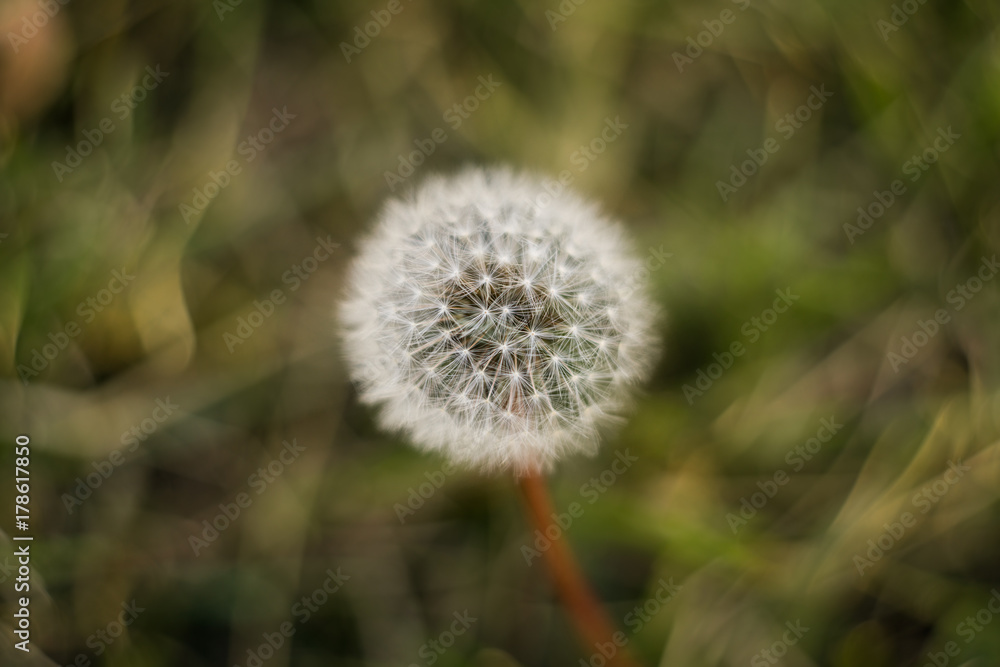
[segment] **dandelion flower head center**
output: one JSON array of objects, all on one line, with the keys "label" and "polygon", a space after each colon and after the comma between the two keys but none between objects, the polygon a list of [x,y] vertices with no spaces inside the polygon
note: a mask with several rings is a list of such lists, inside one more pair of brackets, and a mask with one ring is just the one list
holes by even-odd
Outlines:
[{"label": "dandelion flower head center", "polygon": [[[402,379],[420,390],[427,404],[449,410],[457,402],[479,404],[484,408],[537,427],[554,419],[572,420],[600,399],[610,384],[621,332],[612,320],[615,290],[597,280],[588,267],[588,259],[574,251],[566,232],[541,234],[531,239],[512,231],[495,229],[475,207],[469,207],[457,218],[411,233],[399,246],[394,259],[401,282],[399,288],[386,293],[380,318],[383,343],[388,350],[398,346]],[[581,384],[577,378],[590,373],[593,382]],[[531,217],[527,209],[518,213]]]}]

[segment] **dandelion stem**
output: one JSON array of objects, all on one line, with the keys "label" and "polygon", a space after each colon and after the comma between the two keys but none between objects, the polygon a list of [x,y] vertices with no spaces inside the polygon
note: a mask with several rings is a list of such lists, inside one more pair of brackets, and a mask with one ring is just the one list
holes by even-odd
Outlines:
[{"label": "dandelion stem", "polygon": [[[585,644],[588,654],[598,651],[598,646],[610,642],[618,651],[608,662],[614,667],[638,667],[638,663],[628,654],[625,647],[618,647],[611,637],[617,630],[584,577],[561,528],[558,536],[543,553],[557,592],[573,621],[581,638]],[[537,529],[548,536],[547,529],[556,524],[553,518],[555,513],[545,479],[539,473],[529,473],[520,479],[520,487],[533,523]]]}]

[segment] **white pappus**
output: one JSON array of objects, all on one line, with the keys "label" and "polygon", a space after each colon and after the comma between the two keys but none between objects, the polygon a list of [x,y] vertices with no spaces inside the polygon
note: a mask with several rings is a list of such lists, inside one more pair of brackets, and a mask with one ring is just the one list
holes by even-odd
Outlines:
[{"label": "white pappus", "polygon": [[338,307],[346,360],[364,403],[380,406],[379,419],[384,428],[405,431],[419,448],[441,452],[455,462],[486,471],[509,470],[521,474],[548,469],[565,453],[596,451],[600,427],[615,420],[628,401],[630,388],[647,376],[656,350],[651,332],[655,309],[643,290],[634,288],[638,267],[618,225],[607,220],[594,205],[567,191],[552,200],[535,177],[502,168],[469,168],[452,177],[431,177],[405,200],[393,199],[384,206],[374,232],[363,241],[349,272],[347,294]]}]

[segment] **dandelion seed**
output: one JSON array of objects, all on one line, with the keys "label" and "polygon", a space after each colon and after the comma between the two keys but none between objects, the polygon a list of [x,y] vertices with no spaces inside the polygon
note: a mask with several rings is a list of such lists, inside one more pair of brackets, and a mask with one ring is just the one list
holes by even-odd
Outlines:
[{"label": "dandelion seed", "polygon": [[542,210],[531,204],[545,191],[536,179],[503,169],[470,169],[450,178],[436,177],[427,181],[406,201],[387,204],[372,235],[364,241],[350,271],[348,292],[339,309],[348,364],[365,402],[379,405],[382,425],[404,430],[420,448],[441,452],[460,463],[486,470],[512,469],[520,475],[549,468],[566,453],[596,451],[599,431],[625,407],[631,386],[644,379],[650,366],[652,305],[641,289],[632,289],[638,265],[629,252],[618,227],[604,218],[594,206],[566,191]]}]

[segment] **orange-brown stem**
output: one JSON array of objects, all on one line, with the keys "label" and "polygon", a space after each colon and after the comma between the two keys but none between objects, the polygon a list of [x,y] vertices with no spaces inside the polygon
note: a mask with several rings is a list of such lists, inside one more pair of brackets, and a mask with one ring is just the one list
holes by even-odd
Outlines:
[{"label": "orange-brown stem", "polygon": [[[611,638],[617,630],[584,578],[563,532],[560,527],[557,539],[550,540],[550,546],[543,554],[558,594],[572,619],[580,636],[587,648],[588,655],[598,651],[599,644],[607,647],[609,641],[617,652],[607,662],[614,667],[638,667],[638,663],[633,660],[624,647],[619,647]],[[554,525],[554,510],[545,479],[539,473],[530,473],[520,479],[520,486],[533,523],[538,530],[548,537],[547,530]]]}]

